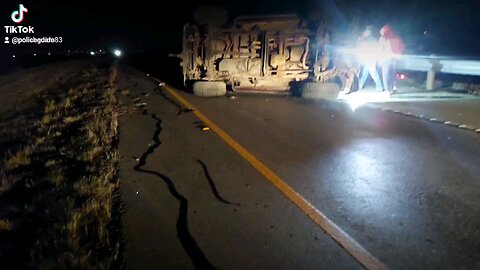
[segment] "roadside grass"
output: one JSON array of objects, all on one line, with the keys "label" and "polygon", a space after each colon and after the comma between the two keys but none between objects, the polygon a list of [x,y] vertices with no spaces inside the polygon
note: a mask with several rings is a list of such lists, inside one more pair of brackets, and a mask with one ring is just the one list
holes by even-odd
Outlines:
[{"label": "roadside grass", "polygon": [[27,146],[14,154],[10,154],[10,157],[4,162],[6,171],[7,170],[11,170],[17,168],[17,167],[26,165],[30,164],[30,157],[32,153],[33,150],[31,146]]},{"label": "roadside grass", "polygon": [[115,217],[116,191],[118,187],[117,175],[119,156],[116,148],[118,136],[118,113],[115,87],[117,72],[115,68],[92,68],[81,72],[75,87],[68,89],[51,89],[39,94],[44,96],[42,108],[36,117],[29,120],[22,145],[11,150],[5,157],[0,172],[0,261],[5,262],[0,268],[11,269],[110,269],[120,266],[120,243],[118,223]]},{"label": "roadside grass", "polygon": [[10,231],[12,229],[12,225],[10,221],[8,220],[0,220],[0,232],[5,231]]}]

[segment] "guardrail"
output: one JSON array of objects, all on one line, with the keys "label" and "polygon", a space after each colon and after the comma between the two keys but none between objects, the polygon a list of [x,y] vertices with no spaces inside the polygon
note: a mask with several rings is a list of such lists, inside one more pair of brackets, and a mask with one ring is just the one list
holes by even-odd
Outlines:
[{"label": "guardrail", "polygon": [[435,75],[437,72],[453,74],[465,75],[480,76],[480,60],[470,60],[450,58],[405,55],[399,60],[398,65],[399,69],[415,71],[420,71],[427,72],[427,77],[426,86],[427,90],[433,90],[435,82]]}]

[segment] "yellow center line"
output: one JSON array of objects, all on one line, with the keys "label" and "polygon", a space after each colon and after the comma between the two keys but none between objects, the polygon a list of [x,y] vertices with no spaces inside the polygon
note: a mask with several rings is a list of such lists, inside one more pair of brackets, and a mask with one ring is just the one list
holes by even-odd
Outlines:
[{"label": "yellow center line", "polygon": [[230,136],[218,126],[180,95],[176,91],[174,88],[166,85],[162,87],[172,96],[188,109],[193,110],[193,113],[231,147],[246,160],[270,182],[285,196],[289,199],[320,227],[353,257],[367,269],[389,269],[380,260],[375,257],[364,248],[344,231],[310,203],[302,196],[287,184],[276,174],[246,149],[238,143]]}]

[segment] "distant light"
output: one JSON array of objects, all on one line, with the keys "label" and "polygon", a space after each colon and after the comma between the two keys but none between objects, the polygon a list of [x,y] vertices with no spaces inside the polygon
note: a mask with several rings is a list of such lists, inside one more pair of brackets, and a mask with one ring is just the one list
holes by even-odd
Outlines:
[{"label": "distant light", "polygon": [[424,32],[424,35],[428,35],[426,34],[428,33],[426,29]]},{"label": "distant light", "polygon": [[94,56],[96,54],[94,53],[96,52],[92,51],[91,50],[90,55]]},{"label": "distant light", "polygon": [[48,56],[52,55],[50,54],[52,53],[48,52]]},{"label": "distant light", "polygon": [[118,57],[122,56],[122,51],[118,49],[114,50],[114,54],[117,58]]},{"label": "distant light", "polygon": [[33,56],[37,56],[36,52],[35,54],[34,52]]},{"label": "distant light", "polygon": [[397,79],[404,80],[406,78],[405,74],[396,74]]},{"label": "distant light", "polygon": [[15,58],[17,56],[13,55],[12,54],[12,58]]}]

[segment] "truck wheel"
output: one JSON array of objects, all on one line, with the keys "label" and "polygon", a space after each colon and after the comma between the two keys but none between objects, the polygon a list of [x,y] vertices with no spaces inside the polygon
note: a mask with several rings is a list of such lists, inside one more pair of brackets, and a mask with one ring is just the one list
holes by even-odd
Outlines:
[{"label": "truck wheel", "polygon": [[340,87],[336,83],[326,82],[307,82],[302,85],[301,96],[308,99],[317,99],[336,100],[338,97],[340,91]]},{"label": "truck wheel", "polygon": [[226,93],[226,84],[225,82],[221,82],[215,81],[217,82],[203,81],[198,81],[193,84],[193,92],[195,96],[209,97],[224,96]]}]

